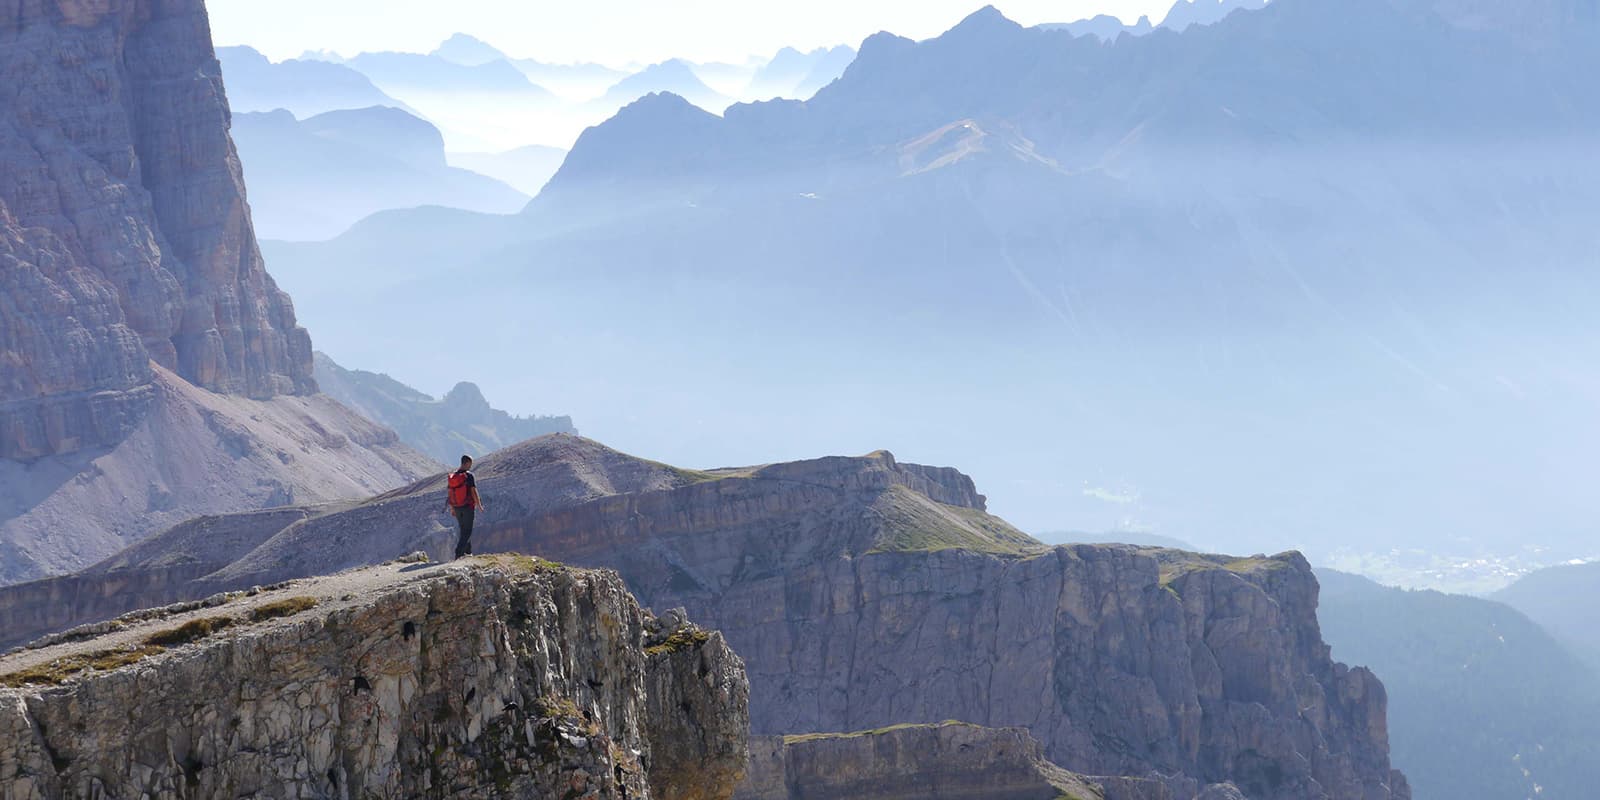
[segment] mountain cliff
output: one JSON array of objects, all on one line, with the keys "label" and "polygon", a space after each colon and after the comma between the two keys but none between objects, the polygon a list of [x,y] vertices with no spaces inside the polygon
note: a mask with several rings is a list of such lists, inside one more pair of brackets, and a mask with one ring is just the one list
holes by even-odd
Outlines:
[{"label": "mountain cliff", "polygon": [[69,453],[115,442],[136,424],[152,396],[150,360],[202,388],[257,398],[314,393],[309,336],[295,322],[291,305],[268,277],[254,239],[237,156],[228,134],[229,113],[201,2],[122,2],[85,5],[8,0],[0,9],[0,71],[0,160],[7,165],[0,187],[0,241],[4,242],[7,311],[0,348],[8,367],[0,393],[0,458],[24,458]]},{"label": "mountain cliff", "polygon": [[253,231],[237,154],[229,135],[230,114],[201,1],[64,3],[5,0],[0,7],[0,359],[0,583],[81,568],[189,515],[369,494],[424,474],[427,461],[385,432],[316,393],[310,339],[265,268]]},{"label": "mountain cliff", "polygon": [[346,370],[320,351],[316,356],[316,377],[325,393],[374,422],[394,429],[403,441],[446,466],[457,463],[460,455],[480,456],[524,440],[550,433],[577,433],[569,416],[518,417],[491,407],[476,384],[461,382],[442,398],[437,400],[384,375],[358,370]]},{"label": "mountain cliff", "polygon": [[[480,551],[516,551],[618,570],[642,600],[658,608],[685,606],[694,618],[716,623],[745,659],[751,682],[751,728],[762,735],[841,732],[950,719],[1031,730],[1049,760],[1077,773],[1153,780],[1184,798],[1212,784],[1232,784],[1253,798],[1409,798],[1404,778],[1389,768],[1384,689],[1372,673],[1333,662],[1318,633],[1316,581],[1299,555],[1235,559],[1125,546],[1044,546],[991,515],[971,479],[954,470],[901,463],[888,454],[708,471],[685,470],[634,458],[575,437],[556,434],[484,457],[476,473],[487,504],[475,540]],[[0,631],[22,638],[120,614],[129,602],[171,602],[369,563],[414,549],[444,553],[454,535],[438,512],[441,477],[360,504],[201,520],[168,532],[80,575],[0,590]]]},{"label": "mountain cliff", "polygon": [[878,800],[1104,800],[1104,789],[1043,760],[1038,743],[1024,729],[993,730],[959,722],[935,725],[905,725],[864,732],[759,738],[751,742],[751,761],[746,779],[734,796],[739,800],[850,800],[857,797]]},{"label": "mountain cliff", "polygon": [[[186,797],[310,792],[322,796],[576,797],[687,800],[727,800],[746,768],[746,682],[740,662],[718,635],[687,626],[668,632],[641,611],[614,573],[577,571],[522,557],[440,567],[391,565],[140,614],[105,633],[0,657],[0,701],[0,784],[12,798],[147,794]],[[699,779],[691,786],[678,785],[674,777],[691,772]]]}]

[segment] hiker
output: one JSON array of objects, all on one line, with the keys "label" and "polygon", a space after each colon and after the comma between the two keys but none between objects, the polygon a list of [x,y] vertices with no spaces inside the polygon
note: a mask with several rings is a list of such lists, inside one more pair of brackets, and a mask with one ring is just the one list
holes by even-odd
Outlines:
[{"label": "hiker", "polygon": [[471,538],[476,512],[485,509],[476,487],[475,477],[470,470],[474,461],[470,456],[462,455],[460,468],[449,476],[448,481],[447,510],[458,520],[459,536],[454,558],[458,559],[472,553]]}]

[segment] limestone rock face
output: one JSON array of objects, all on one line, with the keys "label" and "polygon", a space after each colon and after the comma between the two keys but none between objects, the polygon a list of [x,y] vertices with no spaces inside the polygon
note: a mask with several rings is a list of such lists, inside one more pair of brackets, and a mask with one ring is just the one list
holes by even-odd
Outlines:
[{"label": "limestone rock face", "polygon": [[739,800],[961,800],[1100,800],[1105,797],[1099,786],[1043,760],[1038,742],[1022,729],[995,730],[963,723],[946,723],[937,725],[908,725],[858,733],[756,738],[752,743],[751,775],[735,796]]},{"label": "limestone rock face", "polygon": [[[575,437],[552,435],[484,458],[477,477],[487,506],[474,541],[482,552],[511,551],[617,569],[642,600],[657,608],[686,608],[689,616],[721,631],[749,670],[751,729],[769,735],[849,732],[949,720],[1030,731],[1049,761],[1102,783],[1111,798],[1186,800],[1232,786],[1250,800],[1400,800],[1410,789],[1389,764],[1385,693],[1375,675],[1333,662],[1315,619],[1318,584],[1299,554],[1239,559],[1117,545],[1045,547],[988,513],[971,480],[958,472],[901,463],[889,454],[711,471],[682,470],[630,457]],[[138,590],[143,598],[190,599],[412,551],[447,552],[452,533],[429,516],[443,497],[442,481],[433,479],[350,508],[315,509],[271,519],[255,515],[212,520],[204,531],[179,527],[53,589],[0,589],[0,629],[28,636],[91,619]],[[41,603],[22,590],[49,597],[96,598],[67,619],[38,628]],[[201,578],[185,579],[173,561],[185,552],[208,559]]]},{"label": "limestone rock face", "polygon": [[89,3],[60,0],[0,0],[0,175],[0,397],[0,458],[27,459],[115,444],[136,427],[151,401],[151,360],[205,389],[257,398],[314,392],[309,336],[296,324],[291,304],[266,273],[251,226],[238,159],[229,135],[229,113],[202,0],[105,0]]},{"label": "limestone rock face", "polygon": [[749,754],[748,680],[741,661],[728,647],[720,633],[683,625],[659,638],[647,636],[646,698],[650,749],[648,772],[653,796],[700,800],[730,797],[745,775]]},{"label": "limestone rock face", "polygon": [[[740,754],[746,746],[741,669],[731,650],[709,638],[672,658],[652,659],[643,650],[644,615],[614,573],[571,570],[525,558],[434,567],[391,565],[293,584],[261,593],[131,618],[108,634],[11,654],[0,661],[0,698],[0,797],[18,800],[72,796],[139,797],[391,797],[728,798],[733,786],[687,794],[655,793],[646,771],[655,741],[691,728],[705,750]],[[723,680],[719,703],[679,705],[670,716],[656,713],[646,688],[670,689],[680,698],[706,682],[700,667]]]}]

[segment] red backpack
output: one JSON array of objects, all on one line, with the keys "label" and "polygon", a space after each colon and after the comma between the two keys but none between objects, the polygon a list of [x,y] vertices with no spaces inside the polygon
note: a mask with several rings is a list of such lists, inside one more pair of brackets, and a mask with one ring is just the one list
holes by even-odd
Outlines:
[{"label": "red backpack", "polygon": [[462,471],[458,471],[449,475],[448,482],[448,504],[455,508],[465,508],[472,505],[469,491],[468,480],[469,473]]}]

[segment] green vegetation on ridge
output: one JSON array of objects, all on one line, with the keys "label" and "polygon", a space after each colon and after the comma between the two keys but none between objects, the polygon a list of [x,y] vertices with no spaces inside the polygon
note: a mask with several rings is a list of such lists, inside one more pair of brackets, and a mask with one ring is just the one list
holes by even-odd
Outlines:
[{"label": "green vegetation on ridge", "polygon": [[925,552],[956,549],[999,555],[1025,555],[1046,551],[1046,546],[1000,519],[978,509],[939,504],[903,486],[891,486],[873,507],[883,520],[883,528],[870,552]]}]

